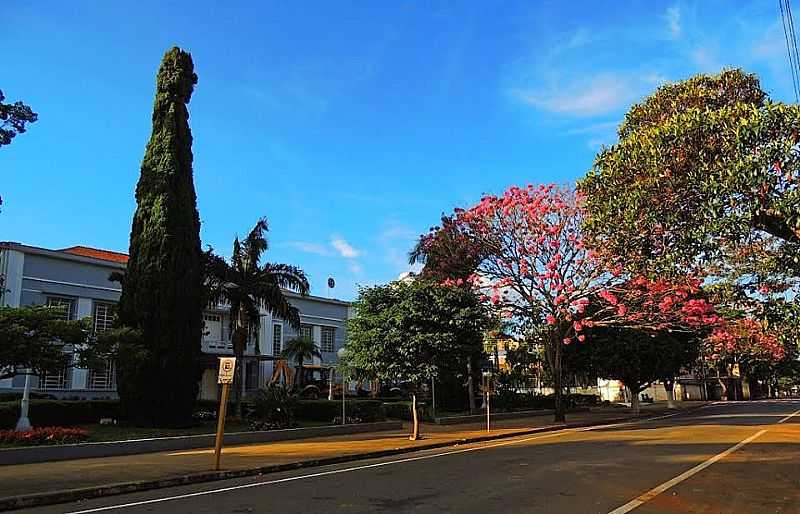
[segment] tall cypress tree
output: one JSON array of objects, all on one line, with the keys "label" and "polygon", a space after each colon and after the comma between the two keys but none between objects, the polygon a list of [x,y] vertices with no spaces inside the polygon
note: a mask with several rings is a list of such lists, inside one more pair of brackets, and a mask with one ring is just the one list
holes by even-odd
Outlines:
[{"label": "tall cypress tree", "polygon": [[200,224],[193,181],[191,136],[187,106],[197,80],[190,54],[176,47],[165,53],[157,77],[157,87],[152,118],[152,133],[146,149],[136,190],[137,207],[133,219],[130,240],[129,258],[119,305],[119,319],[122,325],[139,329],[142,345],[135,351],[122,352],[118,365],[118,387],[124,418],[137,425],[176,426],[189,423],[197,394],[201,370],[198,362],[201,351],[202,319],[202,281]]}]

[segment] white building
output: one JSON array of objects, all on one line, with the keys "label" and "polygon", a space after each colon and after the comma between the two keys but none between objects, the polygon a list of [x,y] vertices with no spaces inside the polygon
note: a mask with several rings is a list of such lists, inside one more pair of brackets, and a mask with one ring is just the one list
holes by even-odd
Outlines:
[{"label": "white building", "polygon": [[[62,307],[66,319],[79,319],[90,317],[95,331],[107,330],[113,325],[112,308],[121,294],[120,284],[109,280],[110,272],[124,270],[128,258],[126,254],[80,246],[57,250],[46,249],[10,242],[0,242],[0,276],[5,277],[5,287],[0,289],[0,305],[14,307],[30,305],[46,305]],[[286,341],[298,335],[310,337],[319,346],[322,356],[305,366],[312,376],[325,381],[330,366],[336,363],[338,349],[344,345],[350,304],[344,301],[313,296],[302,296],[287,291],[290,302],[299,309],[302,324],[298,333],[283,320],[273,318],[269,313],[263,312],[260,322],[258,341],[250,340],[245,356],[245,379],[242,385],[245,391],[261,388],[272,376],[275,358],[280,355]],[[113,362],[109,362],[103,368],[91,370],[69,367],[34,379],[34,390],[66,398],[99,398],[117,396]],[[217,399],[216,369],[218,356],[232,355],[228,313],[223,307],[204,311],[205,328],[202,343],[202,361],[207,367],[201,379],[200,398]],[[18,375],[13,378],[0,380],[0,391],[23,390],[24,376]]]}]

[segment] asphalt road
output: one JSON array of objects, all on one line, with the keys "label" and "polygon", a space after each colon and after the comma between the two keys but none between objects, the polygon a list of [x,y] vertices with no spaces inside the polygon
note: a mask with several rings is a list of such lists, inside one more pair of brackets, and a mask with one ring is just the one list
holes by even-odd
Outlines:
[{"label": "asphalt road", "polygon": [[583,429],[575,429],[320,468],[146,492],[34,509],[29,512],[102,512],[123,514],[144,512],[239,513],[259,512],[290,513],[600,513],[604,514],[723,513],[800,513],[800,400],[714,404],[695,411],[655,420]]}]

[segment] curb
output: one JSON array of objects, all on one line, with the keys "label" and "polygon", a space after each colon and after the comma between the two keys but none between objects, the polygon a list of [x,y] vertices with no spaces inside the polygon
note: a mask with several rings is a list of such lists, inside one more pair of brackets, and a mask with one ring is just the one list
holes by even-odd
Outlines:
[{"label": "curb", "polygon": [[[216,434],[198,434],[186,436],[173,436],[121,441],[94,442],[64,445],[23,447],[7,449],[0,449],[0,466],[96,458],[152,453],[168,451],[178,451],[214,447]],[[375,422],[345,425],[332,425],[264,431],[237,432],[224,434],[224,445],[235,445],[285,441],[382,431],[397,430],[403,428],[400,421]]]},{"label": "curb", "polygon": [[[520,419],[537,416],[552,415],[555,411],[552,409],[538,409],[536,410],[512,411],[492,413],[492,420]],[[476,415],[449,416],[436,418],[432,421],[437,425],[450,426],[459,424],[478,423],[483,422],[486,418],[485,414],[478,414]],[[590,412],[590,407],[575,407],[566,410],[567,414],[573,413]]]},{"label": "curb", "polygon": [[[597,426],[611,425],[619,423],[652,419],[659,419],[662,415],[643,414],[645,415],[621,417],[603,420],[553,425],[501,434],[491,434],[484,436],[456,439],[406,448],[398,448],[331,457],[251,468],[196,473],[152,480],[121,483],[0,498],[0,511],[4,511],[85,500],[157,489],[281,472],[405,454],[434,449],[504,439],[533,434]],[[682,410],[674,414],[678,416],[702,407],[698,406]]]}]

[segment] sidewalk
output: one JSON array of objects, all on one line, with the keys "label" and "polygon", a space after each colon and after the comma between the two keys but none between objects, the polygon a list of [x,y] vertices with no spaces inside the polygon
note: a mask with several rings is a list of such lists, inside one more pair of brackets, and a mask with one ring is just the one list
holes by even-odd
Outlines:
[{"label": "sidewalk", "polygon": [[[204,477],[186,481],[204,481],[214,479],[213,466],[213,449],[203,449],[44,463],[14,465],[0,467],[0,507],[4,506],[2,499],[50,492],[98,487],[131,482],[152,482],[146,486],[139,484],[138,489],[161,487],[158,481],[202,473]],[[487,436],[484,424],[446,426],[422,424],[422,441],[408,441],[407,424],[403,431],[366,433],[292,441],[224,447],[221,466],[225,470],[244,470],[279,465],[314,465],[313,461],[338,457],[349,457],[353,459],[362,454],[400,449],[410,450],[435,445],[457,444],[463,440]],[[551,415],[499,421],[492,428],[491,436],[506,436],[537,429],[547,430],[564,426],[554,424]],[[576,424],[597,423],[631,416],[626,408],[599,408],[593,411],[568,415],[568,425]],[[642,414],[653,415],[666,412],[665,406],[653,405],[643,409]],[[705,402],[684,402],[678,405],[684,409],[700,406]]]}]

